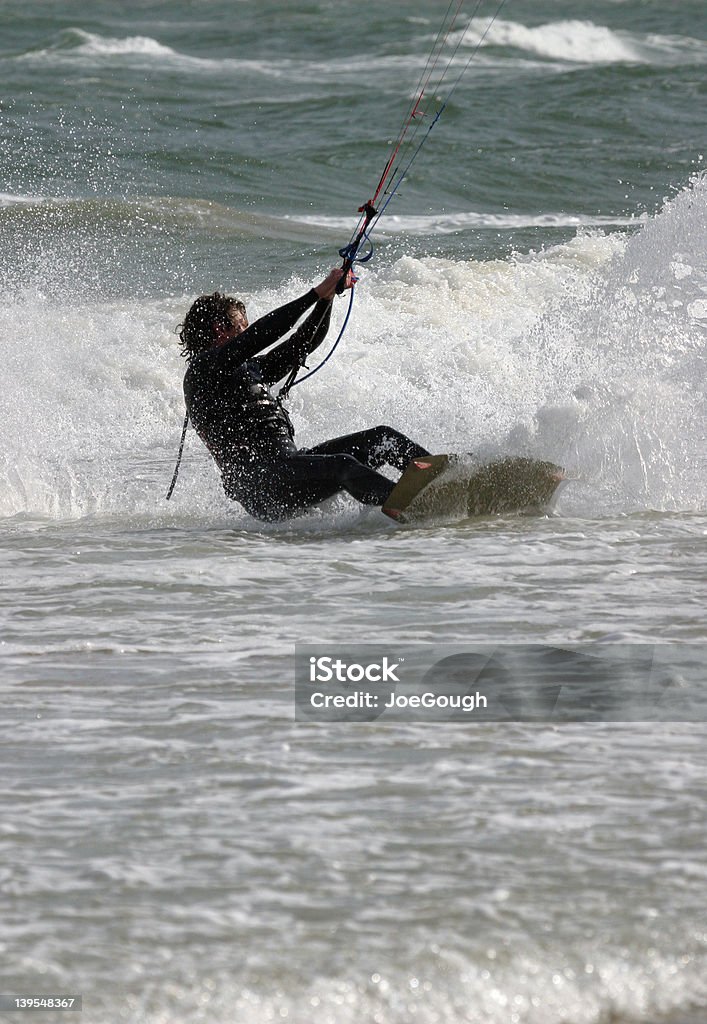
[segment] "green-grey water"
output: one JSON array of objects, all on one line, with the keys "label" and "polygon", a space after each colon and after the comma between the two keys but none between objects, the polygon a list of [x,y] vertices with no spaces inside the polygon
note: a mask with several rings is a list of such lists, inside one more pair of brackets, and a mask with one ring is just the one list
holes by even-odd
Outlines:
[{"label": "green-grey water", "polygon": [[361,272],[350,323],[335,356],[289,403],[301,444],[388,422],[435,450],[528,455],[562,463],[569,473],[552,515],[401,529],[343,496],[295,524],[257,524],[224,498],[207,455],[191,435],[174,499],[164,503],[184,412],[175,328],[195,294],[221,288],[245,298],[252,318],[299,294],[335,263],[379,177],[447,4],[281,2],[8,3],[0,8],[0,340],[3,374],[0,456],[3,603],[0,648],[4,718],[0,782],[0,992],[82,993],[84,1022],[360,1022],[444,1024],[701,1024],[705,1006],[705,723],[452,726],[441,723],[295,724],[294,643],[395,643],[698,644],[705,641],[705,325],[707,321],[707,192],[704,115],[707,15],[703,1],[508,0],[484,37],[491,4],[466,3],[445,47],[453,77],[479,48],[374,237],[375,255]]}]

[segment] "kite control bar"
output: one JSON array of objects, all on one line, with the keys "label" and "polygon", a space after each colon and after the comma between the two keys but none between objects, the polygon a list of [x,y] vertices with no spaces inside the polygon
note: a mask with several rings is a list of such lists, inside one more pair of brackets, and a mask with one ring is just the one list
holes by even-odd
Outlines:
[{"label": "kite control bar", "polygon": [[[341,294],[344,290],[348,271],[352,269],[353,264],[357,257],[357,253],[363,241],[367,236],[367,230],[372,221],[378,216],[378,211],[374,208],[371,199],[359,208],[358,212],[363,214],[363,223],[353,240],[346,246],[338,251],[343,260],[342,266],[343,276],[336,289],[336,294]],[[371,257],[373,252],[372,247],[370,253],[358,262],[367,262]]]}]

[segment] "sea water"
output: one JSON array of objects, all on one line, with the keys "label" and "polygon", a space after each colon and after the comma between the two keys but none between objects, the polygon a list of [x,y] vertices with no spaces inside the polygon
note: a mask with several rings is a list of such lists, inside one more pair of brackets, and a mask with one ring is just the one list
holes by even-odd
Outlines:
[{"label": "sea water", "polygon": [[508,0],[489,29],[494,4],[467,4],[442,50],[464,76],[375,234],[375,255],[361,272],[349,325],[333,359],[290,398],[301,445],[387,422],[434,450],[526,455],[562,463],[569,475],[551,515],[400,528],[343,495],[295,523],[259,524],[224,498],[210,458],[191,433],[174,499],[164,502],[184,416],[176,327],[195,295],[221,288],[245,300],[251,320],[303,292],[335,264],[375,186],[447,7],[424,0],[377,3],[191,2],[23,4],[8,0],[1,9],[0,206],[1,485],[3,614],[0,647],[3,711],[0,835],[0,958],[3,993],[81,993],[86,1024],[291,1021],[450,1024],[699,1024],[706,1009],[705,723],[593,724],[295,723],[294,644],[399,644],[695,644],[705,641],[705,327],[707,323],[707,189],[704,123],[707,15],[703,1]]}]

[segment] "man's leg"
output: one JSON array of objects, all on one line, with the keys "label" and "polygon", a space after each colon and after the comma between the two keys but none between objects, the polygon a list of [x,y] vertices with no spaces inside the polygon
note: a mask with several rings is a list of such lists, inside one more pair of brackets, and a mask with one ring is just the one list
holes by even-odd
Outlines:
[{"label": "man's leg", "polygon": [[343,490],[364,504],[382,506],[387,499],[394,485],[392,481],[348,455],[311,455],[303,453],[255,468],[245,477],[241,474],[227,493],[242,504],[252,516],[265,520],[283,520],[301,514]]},{"label": "man's leg", "polygon": [[342,489],[364,504],[383,505],[394,486],[393,482],[348,454],[314,454],[307,452],[292,456],[286,460],[278,474],[279,484],[290,497],[298,502],[304,501],[307,506],[319,503]]},{"label": "man's leg", "polygon": [[401,433],[388,426],[383,425],[329,440],[306,450],[303,454],[320,455],[336,455],[340,454],[352,456],[360,462],[374,469],[388,463],[402,472],[413,459],[429,455],[428,451]]}]

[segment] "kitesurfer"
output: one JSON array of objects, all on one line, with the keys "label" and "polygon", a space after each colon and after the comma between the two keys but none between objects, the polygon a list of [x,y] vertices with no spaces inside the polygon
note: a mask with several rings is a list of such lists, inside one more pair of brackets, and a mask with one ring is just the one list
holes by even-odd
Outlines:
[{"label": "kitesurfer", "polygon": [[[226,494],[259,520],[282,520],[300,514],[344,489],[363,504],[382,506],[395,484],[376,470],[386,463],[402,471],[412,459],[427,455],[427,451],[391,427],[383,426],[332,439],[307,450],[295,447],[294,428],[280,398],[273,395],[269,388],[292,372],[322,343],[328,330],[334,294],[343,278],[345,288],[351,288],[354,279],[350,273],[336,267],[320,284],[249,325],[244,303],[218,292],[201,296],[193,303],[179,329],[183,356],[189,361],[183,386],[188,415],[198,434],[219,467]],[[274,348],[269,348],[291,330],[310,307],[312,311],[297,330]]]}]

